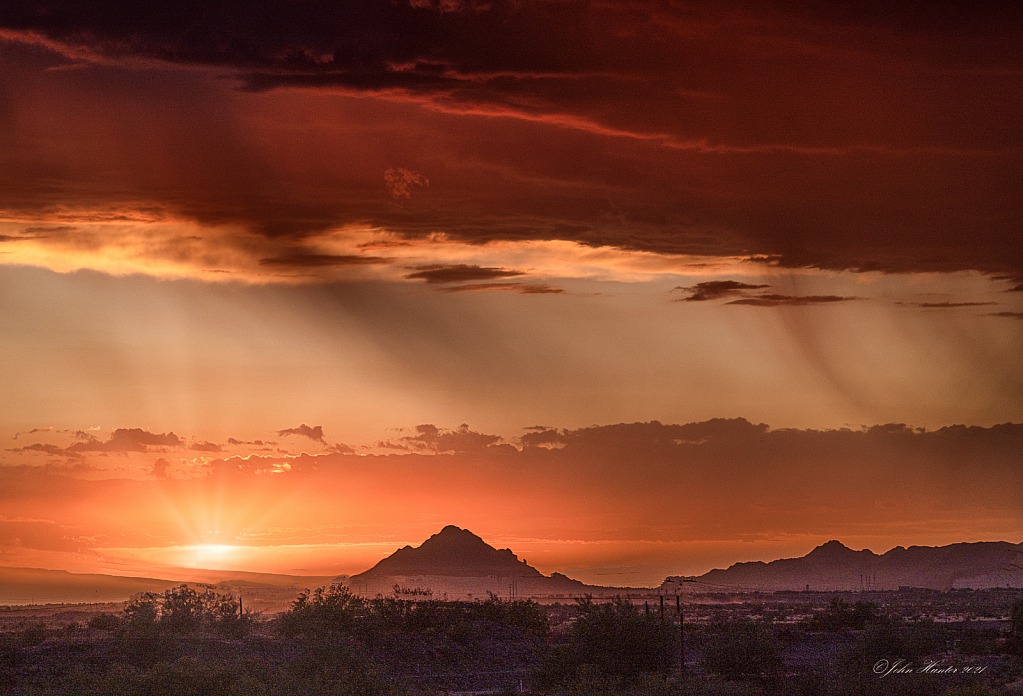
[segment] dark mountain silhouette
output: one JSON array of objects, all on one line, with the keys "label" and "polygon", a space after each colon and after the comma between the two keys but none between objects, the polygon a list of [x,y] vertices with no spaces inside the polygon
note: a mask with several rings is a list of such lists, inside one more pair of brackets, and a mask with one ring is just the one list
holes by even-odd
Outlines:
[{"label": "dark mountain silhouette", "polygon": [[437,576],[478,577],[495,576],[511,578],[545,578],[540,572],[517,558],[510,549],[496,549],[468,530],[449,525],[417,547],[405,546],[379,562],[371,569],[351,578],[357,581],[386,576]]},{"label": "dark mountain silhouette", "polygon": [[718,586],[724,590],[729,588],[759,590],[802,590],[808,585],[814,590],[897,589],[904,586],[947,590],[956,587],[1017,587],[1023,584],[1023,545],[1006,542],[958,543],[940,547],[914,546],[907,548],[898,546],[880,556],[867,549],[855,551],[834,540],[819,546],[803,557],[777,560],[767,563],[759,561],[734,564],[726,570],[715,569],[698,578],[701,582]]},{"label": "dark mountain silhouette", "polygon": [[593,587],[556,572],[548,577],[519,558],[509,549],[496,549],[468,530],[449,525],[417,547],[404,546],[367,571],[350,577],[343,576],[334,580],[346,584],[358,593],[369,596],[392,593],[394,586],[428,590],[435,596],[473,599],[493,594],[503,597],[530,597],[549,596],[569,598],[587,593],[602,596],[615,592],[616,588]]}]

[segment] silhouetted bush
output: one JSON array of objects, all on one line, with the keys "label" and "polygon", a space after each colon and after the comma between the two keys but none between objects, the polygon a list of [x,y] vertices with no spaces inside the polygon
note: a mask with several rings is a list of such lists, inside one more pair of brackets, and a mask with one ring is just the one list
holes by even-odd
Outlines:
[{"label": "silhouetted bush", "polygon": [[307,694],[313,696],[343,694],[347,696],[384,696],[395,691],[383,674],[380,668],[364,648],[352,639],[341,639],[333,641],[308,644],[302,652],[294,656],[275,677],[271,692],[276,696]]},{"label": "silhouetted bush", "polygon": [[303,593],[294,601],[290,610],[277,619],[278,632],[287,637],[321,637],[340,634],[368,637],[375,632],[397,630],[414,633],[428,631],[441,632],[457,640],[473,635],[472,625],[485,622],[525,631],[541,637],[547,635],[549,629],[545,609],[537,603],[527,600],[507,601],[493,596],[484,601],[463,602],[428,599],[406,599],[406,595],[365,599],[353,594],[348,587],[333,585],[327,588],[318,588],[311,593]]},{"label": "silhouetted bush", "polygon": [[828,609],[805,620],[804,625],[807,629],[824,631],[863,630],[869,625],[878,622],[881,618],[877,603],[857,601],[850,603],[838,597],[832,597]]},{"label": "silhouetted bush", "polygon": [[339,632],[349,632],[353,629],[357,617],[365,613],[366,602],[361,597],[355,596],[347,586],[332,585],[328,588],[318,588],[312,593],[304,592],[293,602],[291,608],[277,619],[277,628],[282,635],[291,638],[300,636],[323,637]]},{"label": "silhouetted bush", "polygon": [[620,597],[603,604],[596,603],[588,596],[577,601],[578,619],[572,624],[569,644],[549,649],[532,675],[532,684],[541,691],[552,689],[573,694],[580,689],[597,693],[631,688],[646,674],[666,675],[678,651],[677,630],[672,624],[662,622]]},{"label": "silhouetted bush", "polygon": [[549,634],[550,628],[547,613],[543,606],[532,600],[503,600],[491,594],[487,601],[478,601],[471,604],[475,616],[500,624],[524,630],[543,638]]},{"label": "silhouetted bush", "polygon": [[843,652],[842,661],[853,668],[874,664],[881,659],[894,660],[901,659],[912,660],[945,652],[956,642],[959,629],[945,624],[938,624],[931,622],[921,622],[910,625],[903,625],[894,622],[870,626]]},{"label": "silhouetted bush", "polygon": [[236,638],[245,637],[251,630],[256,620],[252,612],[242,612],[239,602],[230,595],[222,595],[209,591],[200,593],[184,585],[159,593],[145,593],[133,599],[127,604],[119,627],[123,635],[135,639],[143,639],[165,634],[190,635],[202,632]]},{"label": "silhouetted bush", "polygon": [[772,632],[762,624],[751,621],[738,621],[732,623],[719,625],[704,649],[703,659],[705,670],[729,678],[774,678],[779,674],[782,663],[782,652],[780,642]]},{"label": "silhouetted bush", "polygon": [[1005,643],[1005,651],[1009,654],[1023,656],[1023,600],[1018,600],[1013,603],[1010,616],[1010,624],[1009,633]]}]

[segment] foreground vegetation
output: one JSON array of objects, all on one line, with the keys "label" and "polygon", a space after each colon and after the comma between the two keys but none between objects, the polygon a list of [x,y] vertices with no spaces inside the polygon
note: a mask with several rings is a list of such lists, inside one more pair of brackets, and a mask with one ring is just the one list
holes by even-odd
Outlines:
[{"label": "foreground vegetation", "polygon": [[14,695],[261,696],[293,695],[396,696],[454,692],[531,693],[569,696],[770,695],[970,696],[1023,694],[1023,601],[1016,601],[1008,630],[986,622],[904,621],[871,602],[848,602],[836,596],[826,608],[797,620],[780,621],[780,616],[752,605],[747,613],[686,626],[684,669],[679,627],[671,615],[620,599],[599,603],[585,596],[571,605],[542,606],[532,601],[506,601],[493,597],[472,602],[433,601],[425,591],[396,587],[393,596],[364,599],[337,585],[299,596],[289,611],[269,620],[242,609],[238,599],[183,587],[137,597],[120,614],[97,614],[84,625],[72,623],[59,628],[34,623],[0,635],[0,693]]}]

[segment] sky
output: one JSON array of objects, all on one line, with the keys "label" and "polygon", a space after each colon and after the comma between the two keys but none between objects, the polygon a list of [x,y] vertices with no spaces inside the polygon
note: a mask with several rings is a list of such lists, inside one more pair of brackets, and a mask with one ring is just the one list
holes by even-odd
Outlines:
[{"label": "sky", "polygon": [[649,583],[739,562],[802,555],[831,538],[880,553],[899,545],[1023,539],[1023,105],[1022,8],[1009,2],[587,2],[580,0],[169,0],[159,5],[111,0],[8,0],[0,9],[0,565],[151,575],[174,566],[317,574],[358,573],[405,543],[417,545],[449,523],[468,529],[541,569],[600,584]]}]

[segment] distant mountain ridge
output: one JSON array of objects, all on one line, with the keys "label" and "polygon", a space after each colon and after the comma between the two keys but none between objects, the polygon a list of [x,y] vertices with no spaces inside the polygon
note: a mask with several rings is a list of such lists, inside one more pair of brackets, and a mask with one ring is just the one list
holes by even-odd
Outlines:
[{"label": "distant mountain ridge", "polygon": [[[945,590],[955,588],[1023,587],[1023,544],[1000,542],[958,543],[940,547],[898,546],[880,556],[867,549],[856,551],[833,539],[798,558],[736,563],[727,569],[710,570],[685,587],[686,592],[805,590],[894,590],[904,586]],[[434,596],[481,597],[490,592],[503,596],[553,596],[568,599],[586,594],[609,596],[639,592],[644,588],[591,586],[556,572],[548,577],[518,558],[510,549],[495,549],[470,531],[449,525],[417,547],[405,546],[359,575],[335,577],[364,595],[389,594],[395,584],[432,589]],[[330,582],[330,577],[281,575],[222,570],[174,569],[177,579],[125,577],[28,568],[0,567],[0,604],[123,601],[136,592],[161,591],[185,582],[230,584],[239,590],[245,587],[307,587]],[[676,575],[661,585],[671,593],[680,586]]]},{"label": "distant mountain ridge", "polygon": [[696,578],[701,582],[726,588],[767,591],[812,589],[817,590],[855,590],[862,589],[889,590],[901,587],[915,587],[945,590],[956,588],[1023,587],[1023,545],[1006,542],[988,542],[958,543],[940,547],[914,546],[907,548],[898,546],[879,556],[868,549],[854,551],[835,539],[819,546],[803,557],[776,560],[767,563],[760,561],[737,563],[724,570],[716,569]]},{"label": "distant mountain ridge", "polygon": [[[696,578],[701,584],[692,588],[751,591],[804,590],[893,590],[906,587],[941,589],[1023,586],[1023,544],[1000,542],[958,543],[940,547],[898,546],[879,556],[868,549],[854,550],[834,539],[797,558],[737,563],[725,570],[716,569]],[[518,558],[510,549],[495,549],[470,531],[449,524],[418,547],[404,546],[368,570],[349,579],[350,584],[369,593],[386,590],[394,584],[408,584],[461,593],[491,591],[545,594],[595,591],[601,595],[613,588],[589,586],[555,572],[550,578]],[[661,586],[673,584],[671,577]],[[639,588],[616,588],[626,591]]]}]

